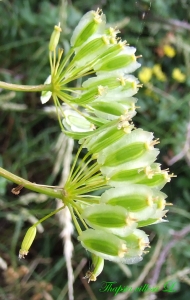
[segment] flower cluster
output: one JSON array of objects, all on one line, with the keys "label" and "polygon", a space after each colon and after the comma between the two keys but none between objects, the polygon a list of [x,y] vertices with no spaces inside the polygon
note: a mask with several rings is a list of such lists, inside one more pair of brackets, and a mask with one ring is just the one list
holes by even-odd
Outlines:
[{"label": "flower cluster", "polygon": [[166,74],[163,72],[160,64],[155,64],[152,68],[146,67],[142,68],[142,69],[139,73],[138,75],[140,80],[141,80],[141,82],[145,83],[145,84],[150,81],[153,75],[155,75],[156,78],[160,81],[165,82],[167,79]]},{"label": "flower cluster", "polygon": [[[151,67],[144,67],[139,71],[138,76],[141,82],[145,84],[149,83],[150,82],[152,78],[157,77],[155,78],[161,82],[167,82],[168,77],[165,72],[163,72],[161,64],[155,64]],[[157,51],[160,57],[164,57],[163,56],[170,58],[168,59],[171,59],[176,56],[176,50],[169,44],[165,44],[157,48]],[[180,83],[184,83],[186,80],[186,74],[185,74],[178,68],[174,68],[172,71],[171,76],[174,80]]]},{"label": "flower cluster", "polygon": [[[85,14],[74,31],[71,40],[71,51],[62,59],[62,50],[58,50],[58,58],[56,50],[60,33],[60,27],[56,25],[50,41],[50,54],[51,76],[47,79],[47,83],[51,83],[51,91],[43,92],[41,99],[42,103],[47,102],[52,95],[57,110],[60,126],[65,133],[71,137],[79,140],[81,146],[77,154],[68,179],[64,187],[64,203],[69,208],[79,235],[78,239],[85,248],[92,253],[93,269],[87,273],[86,277],[91,281],[95,280],[103,269],[104,259],[131,264],[141,260],[146,248],[150,246],[147,234],[141,228],[148,225],[165,221],[164,217],[167,211],[165,209],[167,196],[159,190],[170,180],[171,175],[168,175],[168,170],[161,170],[160,165],[155,163],[159,150],[154,147],[159,141],[154,139],[153,133],[135,128],[132,119],[136,113],[136,105],[137,99],[133,97],[137,92],[140,86],[138,79],[130,74],[140,66],[135,55],[136,49],[117,37],[119,30],[112,28],[107,28],[105,15],[98,9]],[[86,77],[81,86],[72,89],[68,83],[84,76]],[[77,164],[80,151],[87,148],[87,155]],[[60,100],[64,101],[70,108],[68,109],[61,105]],[[86,230],[80,229],[82,224]]]},{"label": "flower cluster", "polygon": [[186,75],[184,73],[183,74],[179,68],[174,68],[172,74],[172,78],[178,82],[182,83],[186,81]]}]

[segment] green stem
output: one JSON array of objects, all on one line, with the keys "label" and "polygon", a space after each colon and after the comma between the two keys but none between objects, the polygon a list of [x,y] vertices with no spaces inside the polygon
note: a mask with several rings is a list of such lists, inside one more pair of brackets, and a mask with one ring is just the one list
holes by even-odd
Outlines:
[{"label": "green stem", "polygon": [[76,228],[79,235],[83,232],[82,231],[74,214],[73,209],[71,205],[68,205],[69,210],[71,214],[72,218]]},{"label": "green stem", "polygon": [[76,155],[75,154],[75,158],[70,171],[68,178],[65,185],[68,183],[70,184],[70,181],[73,179],[71,179],[73,176],[74,169],[77,163],[78,158],[81,151],[83,147],[83,143],[79,148]]},{"label": "green stem", "polygon": [[44,84],[35,86],[23,85],[9,83],[1,81],[0,82],[0,88],[8,90],[16,91],[29,92],[34,92],[51,91],[52,89],[52,85],[50,84]]},{"label": "green stem", "polygon": [[44,194],[50,197],[62,199],[63,201],[64,197],[64,189],[60,190],[61,189],[57,190],[56,187],[54,189],[43,186],[41,186],[26,180],[18,176],[13,174],[2,168],[0,168],[0,176],[1,176],[11,181],[28,189],[39,193]]},{"label": "green stem", "polygon": [[65,205],[62,206],[62,207],[56,210],[55,210],[41,219],[32,226],[35,227],[36,227],[36,226],[44,221],[52,216],[60,211],[64,208],[65,208]]},{"label": "green stem", "polygon": [[86,229],[88,229],[88,227],[85,222],[81,216],[81,215],[76,207],[74,207],[74,209],[76,213],[81,221],[85,228]]}]

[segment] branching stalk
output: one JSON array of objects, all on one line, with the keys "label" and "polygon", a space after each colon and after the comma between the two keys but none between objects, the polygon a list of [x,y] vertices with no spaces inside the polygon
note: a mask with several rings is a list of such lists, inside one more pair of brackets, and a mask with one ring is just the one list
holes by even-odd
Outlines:
[{"label": "branching stalk", "polygon": [[41,186],[24,179],[16,175],[15,175],[8,171],[2,168],[0,168],[0,175],[10,181],[11,181],[28,189],[39,193],[44,194],[50,197],[57,198],[61,199],[62,201],[64,198],[64,189],[60,190],[61,189],[56,189],[56,186],[55,189],[49,188],[45,186]]}]

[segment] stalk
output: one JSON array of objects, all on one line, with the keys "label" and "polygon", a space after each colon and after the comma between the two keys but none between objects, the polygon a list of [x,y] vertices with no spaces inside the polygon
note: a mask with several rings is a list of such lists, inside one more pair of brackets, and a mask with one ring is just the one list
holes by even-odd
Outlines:
[{"label": "stalk", "polygon": [[13,182],[26,188],[33,191],[44,194],[50,197],[62,199],[63,201],[64,197],[64,188],[60,190],[60,189],[46,187],[47,186],[42,186],[24,179],[23,178],[13,174],[10,172],[2,168],[0,168],[0,175],[8,180]]},{"label": "stalk", "polygon": [[9,83],[1,81],[0,82],[0,88],[13,91],[30,92],[37,92],[48,91],[52,91],[52,85],[50,84],[34,85],[33,86],[27,85],[22,85]]}]

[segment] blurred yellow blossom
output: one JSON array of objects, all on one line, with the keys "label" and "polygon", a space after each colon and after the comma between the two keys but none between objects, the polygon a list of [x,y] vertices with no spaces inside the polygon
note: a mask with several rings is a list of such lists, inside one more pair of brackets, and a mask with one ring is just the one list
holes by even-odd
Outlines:
[{"label": "blurred yellow blossom", "polygon": [[172,74],[172,78],[177,81],[180,82],[184,82],[186,79],[186,75],[184,73],[183,74],[179,68],[174,68]]},{"label": "blurred yellow blossom", "polygon": [[148,67],[143,67],[140,72],[139,71],[138,77],[142,83],[146,83],[149,82],[152,76],[152,69]]},{"label": "blurred yellow blossom", "polygon": [[163,50],[165,55],[171,58],[175,56],[176,54],[176,53],[175,49],[171,46],[167,44],[163,46]]},{"label": "blurred yellow blossom", "polygon": [[158,80],[162,81],[166,81],[167,79],[166,75],[164,73],[161,68],[161,65],[160,64],[156,64],[155,66],[154,64],[152,71],[153,69],[153,72],[157,78]]}]

